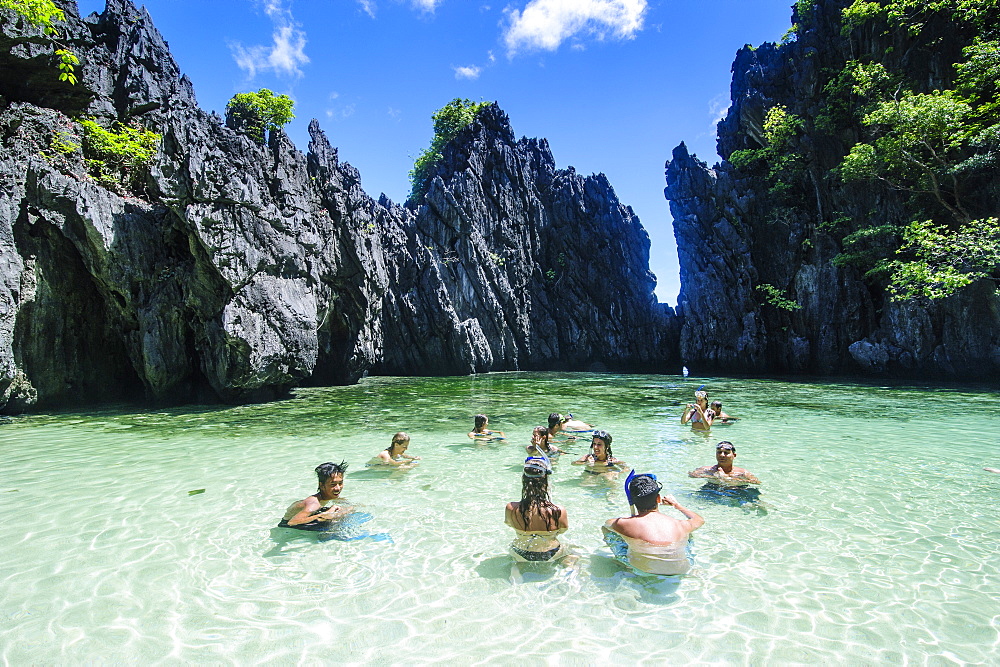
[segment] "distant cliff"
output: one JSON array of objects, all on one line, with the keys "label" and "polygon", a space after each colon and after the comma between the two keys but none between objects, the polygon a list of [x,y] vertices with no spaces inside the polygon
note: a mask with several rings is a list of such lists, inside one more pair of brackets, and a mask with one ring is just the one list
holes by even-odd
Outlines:
[{"label": "distant cliff", "polygon": [[[945,147],[956,154],[938,164],[906,163],[893,175],[889,161],[874,165],[886,169],[866,179],[850,178],[842,165],[854,146],[867,142],[883,150],[899,149],[898,161],[909,160],[904,141],[924,142],[935,159],[932,128],[894,144],[876,144],[904,122],[877,111],[908,100],[945,104],[960,98],[933,92],[961,88],[956,64],[972,59],[968,47],[980,48],[982,64],[996,61],[997,3],[950,2],[921,4],[910,1],[872,3],[819,0],[795,3],[794,32],[786,43],[741,48],[733,65],[732,105],[718,129],[718,148],[723,161],[712,168],[691,156],[681,143],[666,166],[667,189],[679,251],[681,280],[678,315],[682,317],[681,358],[695,372],[848,374],[873,373],[915,377],[997,378],[1000,370],[1000,301],[997,271],[946,298],[891,300],[888,274],[904,248],[905,229],[911,221],[925,219],[955,227],[955,218],[986,218],[1000,214],[1000,145],[995,106],[971,104],[982,134]],[[842,10],[851,5],[856,22],[846,25]],[[916,114],[913,126],[931,116]]]},{"label": "distant cliff", "polygon": [[[349,383],[366,374],[450,374],[523,369],[677,370],[679,324],[670,309],[656,302],[648,265],[649,239],[630,207],[621,205],[606,178],[557,169],[545,140],[515,140],[506,115],[493,104],[446,147],[423,200],[401,206],[362,191],[358,171],[340,159],[314,120],[307,155],[276,130],[263,145],[198,108],[190,82],[182,76],[146,12],[126,0],[109,0],[105,13],[81,20],[72,2],[60,2],[67,12],[61,39],[80,57],[77,86],[58,81],[52,44],[40,30],[4,14],[0,35],[0,411],[10,412],[59,404],[143,398],[159,402],[259,400],[279,396],[295,385]],[[134,182],[116,184],[93,177],[80,120],[136,125],[162,135],[153,159]]]}]

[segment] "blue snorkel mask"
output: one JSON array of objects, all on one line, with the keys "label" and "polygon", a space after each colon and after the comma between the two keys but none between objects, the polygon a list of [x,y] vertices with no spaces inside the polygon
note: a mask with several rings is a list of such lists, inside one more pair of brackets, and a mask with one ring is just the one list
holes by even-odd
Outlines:
[{"label": "blue snorkel mask", "polygon": [[629,487],[631,482],[634,478],[636,474],[633,468],[626,479],[624,484],[624,488],[627,500],[630,507],[634,507],[634,503],[632,499],[629,491]]},{"label": "blue snorkel mask", "polygon": [[549,458],[543,454],[542,456],[533,456],[525,458],[523,474],[527,477],[537,478],[546,476],[552,474],[552,467]]},{"label": "blue snorkel mask", "polygon": [[[638,477],[648,477],[656,488],[650,488],[650,493],[657,493],[662,489],[662,485],[658,482],[655,474],[649,473],[636,475],[634,468],[625,480],[625,494],[633,514],[635,514],[635,504],[630,492],[630,487],[633,480]],[[644,497],[648,494],[644,493],[640,495]]]}]

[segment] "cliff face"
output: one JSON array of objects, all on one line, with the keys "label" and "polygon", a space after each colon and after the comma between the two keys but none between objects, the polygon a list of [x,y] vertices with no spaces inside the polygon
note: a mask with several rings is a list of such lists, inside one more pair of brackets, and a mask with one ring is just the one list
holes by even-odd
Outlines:
[{"label": "cliff face", "polygon": [[[890,301],[884,283],[849,264],[834,265],[834,258],[846,252],[845,237],[861,229],[899,228],[913,218],[913,194],[874,183],[844,182],[835,171],[851,147],[866,136],[855,107],[857,96],[834,97],[839,75],[850,61],[884,64],[888,72],[905,72],[918,92],[928,92],[953,85],[962,45],[972,42],[967,30],[936,14],[917,32],[875,24],[842,34],[841,10],[851,3],[844,0],[821,0],[809,6],[809,17],[793,16],[799,28],[795,42],[741,49],[733,65],[732,105],[718,129],[719,154],[725,159],[712,168],[690,155],[681,143],[666,166],[667,189],[680,256],[681,290],[677,310],[683,321],[680,346],[683,362],[698,372],[874,373],[918,377],[995,378],[1000,368],[1000,301],[993,281],[982,280],[943,300]],[[796,160],[794,173],[773,161],[756,168],[737,168],[729,159],[737,152],[768,146],[767,113],[778,106],[801,121],[785,152]],[[994,167],[971,175],[964,202],[974,217],[997,216],[1000,182]]]},{"label": "cliff face", "polygon": [[[0,402],[6,412],[62,403],[123,399],[244,401],[277,397],[294,385],[352,382],[365,373],[446,374],[522,369],[636,368],[677,370],[677,320],[653,298],[654,279],[648,271],[648,238],[630,208],[621,205],[604,176],[584,177],[556,168],[545,141],[515,140],[505,114],[492,105],[448,147],[424,201],[406,208],[365,194],[357,170],[341,161],[314,120],[307,155],[302,153],[278,130],[262,145],[202,111],[146,12],[126,0],[110,0],[104,14],[81,19],[70,2],[62,37],[81,59],[76,87],[57,80],[51,44],[38,30],[5,17],[0,33]],[[156,154],[138,183],[114,188],[87,175],[80,116],[141,125],[162,135]]]}]

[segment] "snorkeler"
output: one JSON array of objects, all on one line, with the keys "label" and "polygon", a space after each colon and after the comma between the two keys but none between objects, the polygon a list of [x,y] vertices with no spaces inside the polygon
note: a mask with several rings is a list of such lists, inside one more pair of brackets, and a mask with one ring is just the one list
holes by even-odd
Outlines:
[{"label": "snorkeler", "polygon": [[[660,496],[661,485],[652,474],[635,475],[634,470],[626,482],[626,495],[635,512],[630,516],[609,519],[602,528],[606,541],[619,560],[642,572],[663,575],[679,575],[688,572],[691,565],[687,557],[687,545],[689,534],[704,524],[704,519],[696,513],[680,505],[672,495]],[[683,514],[685,519],[679,520],[658,512],[658,504],[667,504]]]},{"label": "snorkeler", "polygon": [[403,432],[399,432],[393,435],[390,445],[370,461],[367,465],[372,466],[384,465],[393,466],[413,466],[421,457],[408,455],[405,453],[409,445],[410,439],[407,433]]},{"label": "snorkeler", "polygon": [[480,438],[486,438],[501,439],[506,437],[502,431],[495,431],[487,428],[489,423],[488,417],[484,414],[478,414],[474,416],[474,427],[472,431],[468,433],[468,437],[473,439]]},{"label": "snorkeler", "polygon": [[595,474],[617,473],[620,467],[626,466],[625,462],[614,457],[611,450],[612,436],[607,431],[599,430],[593,433],[590,451],[584,456],[573,462],[573,465],[587,465],[587,472]]},{"label": "snorkeler", "polygon": [[741,418],[726,414],[722,409],[722,402],[717,400],[716,401],[712,401],[709,408],[713,414],[713,423],[718,422],[722,424],[726,424],[733,423]]},{"label": "snorkeler", "polygon": [[532,436],[530,444],[526,446],[526,452],[531,456],[543,456],[551,458],[557,457],[561,454],[569,453],[554,444],[548,429],[544,426],[538,426],[533,429]]},{"label": "snorkeler", "polygon": [[736,448],[730,441],[720,441],[716,447],[716,454],[717,464],[698,468],[688,473],[690,477],[707,479],[714,483],[727,486],[744,486],[750,484],[761,484],[760,480],[743,468],[735,467],[733,463],[736,457]]},{"label": "snorkeler", "polygon": [[567,554],[557,537],[568,529],[568,517],[565,509],[553,503],[550,499],[548,477],[552,471],[547,459],[540,457],[530,457],[525,460],[522,476],[522,495],[520,501],[509,502],[505,509],[505,524],[515,529],[515,537],[510,547],[510,553],[518,562],[540,562],[558,560]]},{"label": "snorkeler", "polygon": [[354,508],[344,505],[345,501],[339,497],[343,489],[344,477],[348,464],[342,461],[338,464],[330,462],[324,463],[314,469],[318,478],[318,492],[292,504],[286,511],[278,526],[306,530],[326,530],[331,526],[331,522],[343,518]]},{"label": "snorkeler", "polygon": [[715,415],[708,406],[708,393],[702,390],[695,391],[696,402],[692,404],[688,404],[681,418],[681,423],[686,425],[689,421],[693,429],[698,430],[709,430]]},{"label": "snorkeler", "polygon": [[567,414],[562,419],[562,429],[565,431],[580,432],[584,432],[593,430],[593,426],[582,421],[574,418],[572,414]]}]

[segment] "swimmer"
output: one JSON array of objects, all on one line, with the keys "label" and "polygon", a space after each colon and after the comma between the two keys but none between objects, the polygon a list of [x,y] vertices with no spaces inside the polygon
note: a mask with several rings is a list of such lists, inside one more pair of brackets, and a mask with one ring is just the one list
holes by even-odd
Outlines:
[{"label": "swimmer", "polygon": [[505,434],[501,431],[494,431],[487,428],[489,422],[488,417],[484,414],[478,414],[474,416],[474,428],[467,436],[472,439],[481,438],[505,438]]},{"label": "swimmer", "polygon": [[566,454],[566,451],[561,449],[553,443],[547,427],[543,426],[534,427],[530,444],[526,446],[526,452],[531,456],[557,457],[561,454]]},{"label": "swimmer", "polygon": [[626,466],[625,462],[614,457],[611,448],[612,438],[611,434],[602,430],[593,432],[590,452],[572,463],[575,465],[587,465],[587,472],[595,475],[600,474],[604,475],[611,479],[617,476],[620,468]]},{"label": "swimmer", "polygon": [[414,466],[420,457],[405,454],[411,440],[406,432],[399,432],[393,435],[390,446],[381,452],[366,465],[371,466],[376,465],[401,466]]},{"label": "swimmer", "polygon": [[562,420],[562,429],[566,431],[589,431],[593,430],[593,426],[577,419],[574,419],[572,414],[566,414]]},{"label": "swimmer", "polygon": [[695,392],[696,403],[688,404],[681,418],[681,423],[686,425],[689,421],[693,429],[706,431],[710,428],[715,415],[708,406],[708,395],[706,391],[699,390]]},{"label": "swimmer", "polygon": [[328,530],[334,521],[342,519],[354,509],[345,505],[346,501],[340,497],[343,487],[344,477],[348,464],[342,461],[339,465],[328,461],[315,468],[318,479],[318,492],[292,504],[286,511],[278,526],[306,530]]},{"label": "swimmer", "polygon": [[551,439],[563,431],[565,419],[560,413],[551,413],[548,417],[548,425],[547,432]]},{"label": "swimmer", "polygon": [[717,400],[711,402],[709,409],[713,412],[713,424],[717,421],[722,424],[733,423],[741,418],[726,414],[722,409],[722,402]]},{"label": "swimmer", "polygon": [[733,463],[736,457],[736,448],[730,441],[720,441],[716,447],[717,465],[700,467],[688,473],[690,477],[707,479],[714,483],[726,486],[745,486],[749,484],[761,484],[760,480],[743,468],[735,467]]},{"label": "swimmer", "polygon": [[530,457],[525,460],[522,476],[522,496],[520,502],[508,502],[505,509],[505,524],[515,529],[515,537],[510,547],[510,553],[517,562],[541,562],[558,560],[567,554],[557,537],[568,529],[568,517],[565,509],[551,502],[549,491],[548,475],[552,472],[547,460],[539,457]]},{"label": "swimmer", "polygon": [[[687,546],[689,535],[704,524],[704,519],[696,513],[681,506],[673,496],[660,496],[661,485],[652,474],[635,475],[634,470],[626,483],[626,493],[630,503],[635,508],[632,516],[609,519],[602,528],[606,541],[618,559],[640,572],[664,575],[678,575],[688,573],[691,565],[687,556]],[[658,509],[658,504],[667,504],[685,515],[685,520],[679,520],[661,513]]]}]

